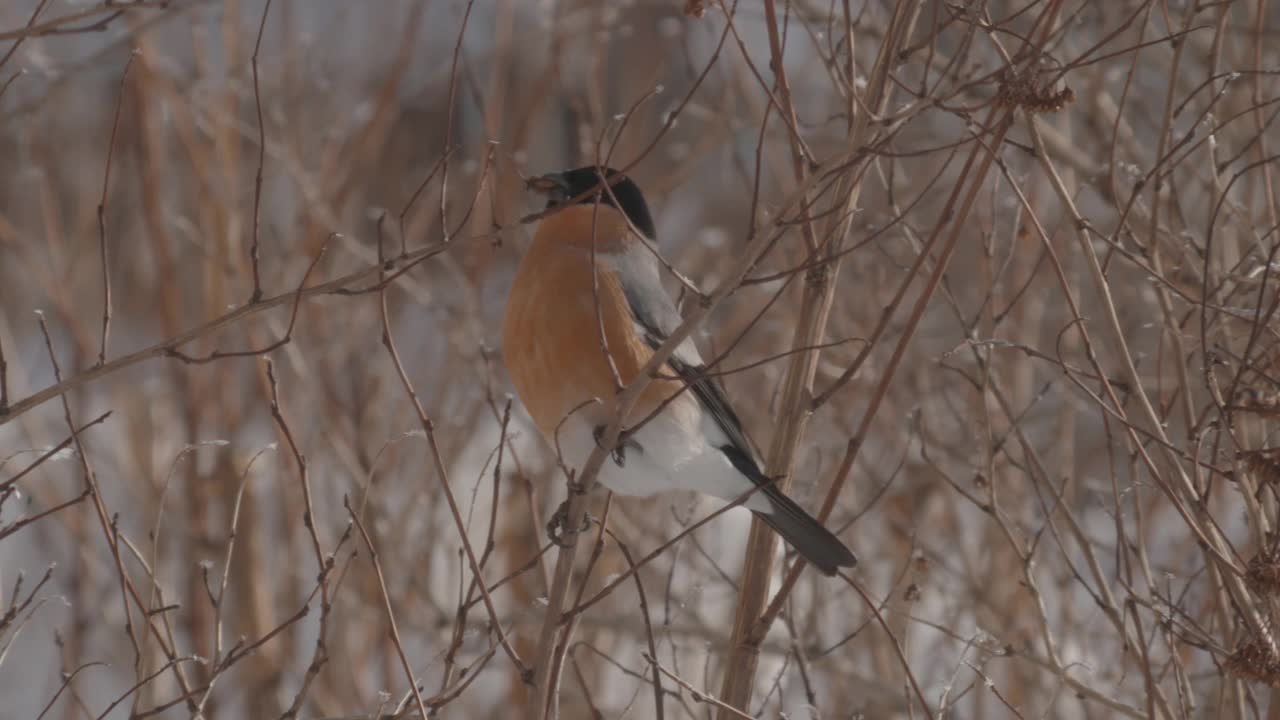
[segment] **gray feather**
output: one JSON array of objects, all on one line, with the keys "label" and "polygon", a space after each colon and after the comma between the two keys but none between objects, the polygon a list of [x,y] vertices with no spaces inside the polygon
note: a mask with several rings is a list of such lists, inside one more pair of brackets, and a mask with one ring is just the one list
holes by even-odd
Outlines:
[{"label": "gray feather", "polygon": [[[768,499],[772,511],[755,513],[825,575],[834,575],[838,567],[853,567],[857,559],[840,540],[783,493],[761,470],[741,422],[714,379],[708,376],[706,368],[692,341],[686,338],[668,360],[669,367],[684,381],[701,408],[723,435],[723,439],[709,438],[712,443],[740,473],[762,489],[758,492]],[[649,346],[657,350],[683,320],[670,297],[661,284],[656,261],[645,247],[635,246],[609,258],[618,275],[638,332]]]}]

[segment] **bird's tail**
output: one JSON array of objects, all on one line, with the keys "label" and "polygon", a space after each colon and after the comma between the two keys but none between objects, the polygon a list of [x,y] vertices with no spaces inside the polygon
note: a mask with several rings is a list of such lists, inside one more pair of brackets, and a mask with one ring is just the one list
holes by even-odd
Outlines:
[{"label": "bird's tail", "polygon": [[755,512],[758,516],[801,554],[808,561],[828,576],[835,575],[839,567],[854,567],[857,563],[857,558],[837,537],[777,488],[771,482],[758,492],[768,499],[772,508],[772,512]]},{"label": "bird's tail", "polygon": [[749,508],[812,564],[828,576],[835,575],[839,567],[854,567],[857,563],[857,558],[837,537],[782,492],[761,470],[752,457],[735,445],[729,444],[720,448],[735,468],[760,488],[754,497],[762,497],[768,502],[768,509],[760,509],[756,502],[749,501]]}]

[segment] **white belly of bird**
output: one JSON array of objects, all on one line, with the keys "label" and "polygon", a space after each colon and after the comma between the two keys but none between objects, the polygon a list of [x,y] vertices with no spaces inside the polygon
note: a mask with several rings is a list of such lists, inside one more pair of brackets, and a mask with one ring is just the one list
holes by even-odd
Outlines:
[{"label": "white belly of bird", "polygon": [[[696,403],[677,400],[631,435],[621,450],[621,463],[613,453],[607,456],[597,478],[602,485],[618,494],[645,497],[670,490],[693,490],[729,501],[735,500],[755,485],[735,468],[719,447],[727,441],[712,421],[704,415]],[[561,426],[559,442],[565,465],[579,473],[597,446],[593,431],[595,427],[587,418],[571,418]],[[763,495],[757,492],[744,504],[750,509],[767,512],[772,508]]]}]

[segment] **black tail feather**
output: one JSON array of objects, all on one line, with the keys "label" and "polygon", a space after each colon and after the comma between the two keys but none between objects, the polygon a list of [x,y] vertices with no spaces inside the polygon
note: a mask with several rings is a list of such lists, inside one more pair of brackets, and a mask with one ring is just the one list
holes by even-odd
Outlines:
[{"label": "black tail feather", "polygon": [[719,448],[737,469],[762,488],[756,492],[768,498],[773,512],[755,512],[758,516],[812,564],[828,576],[835,575],[839,567],[854,567],[857,563],[857,558],[837,537],[782,492],[771,479],[767,478],[750,455],[737,446],[730,444]]},{"label": "black tail feather", "polygon": [[773,513],[755,513],[759,517],[820,571],[829,576],[835,575],[839,567],[854,567],[857,563],[857,558],[837,537],[774,486],[770,485],[759,491],[767,496],[774,508]]}]

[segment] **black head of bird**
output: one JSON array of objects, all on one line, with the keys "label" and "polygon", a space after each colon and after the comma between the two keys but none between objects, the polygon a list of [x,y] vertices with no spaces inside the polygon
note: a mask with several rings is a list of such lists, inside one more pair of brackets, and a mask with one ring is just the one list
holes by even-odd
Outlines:
[{"label": "black head of bird", "polygon": [[531,179],[527,183],[530,188],[546,195],[548,208],[574,201],[578,204],[592,205],[598,203],[616,208],[647,238],[654,240],[656,229],[646,201],[639,187],[631,179],[615,169],[606,167],[586,166],[561,172],[548,174]]}]

